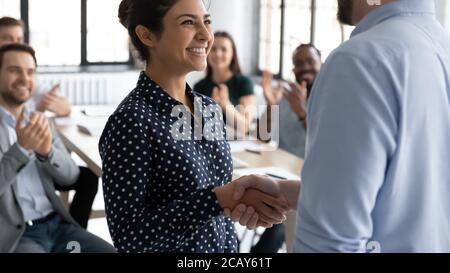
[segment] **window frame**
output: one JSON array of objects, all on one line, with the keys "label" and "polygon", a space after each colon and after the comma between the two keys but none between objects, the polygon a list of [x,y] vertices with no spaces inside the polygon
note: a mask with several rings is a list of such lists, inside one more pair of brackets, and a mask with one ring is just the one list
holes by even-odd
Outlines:
[{"label": "window frame", "polygon": [[[124,66],[122,65],[130,66],[134,65],[130,48],[128,51],[128,61],[124,62],[89,62],[87,58],[87,50],[88,52],[87,43],[87,0],[80,0],[81,18],[81,24],[80,28],[81,32],[81,42],[80,46],[81,54],[81,58],[79,66],[83,67],[94,66]],[[24,23],[25,27],[24,39],[26,43],[29,43],[30,36],[29,33],[29,0],[20,0],[20,9],[21,19]],[[58,65],[48,65],[45,67],[58,67]]]},{"label": "window frame", "polygon": [[[284,71],[283,66],[284,68],[284,57],[286,54],[290,54],[293,52],[285,52],[285,46],[284,37],[286,36],[285,29],[286,4],[286,0],[281,0],[280,8],[281,12],[280,26],[281,30],[280,41],[279,40],[280,46],[280,53],[279,70],[278,74],[273,75],[275,79],[281,79]],[[310,32],[310,43],[315,45],[316,37],[316,25],[317,15],[316,17],[317,9],[317,0],[310,0],[311,13]],[[341,23],[341,43],[345,41],[344,29]],[[262,76],[262,72],[258,65],[257,72],[258,70],[258,75]],[[261,33],[259,36],[258,41],[261,41]],[[258,54],[260,54],[260,49],[258,46]],[[259,9],[261,12],[261,5]],[[259,61],[260,56],[258,56]]]}]

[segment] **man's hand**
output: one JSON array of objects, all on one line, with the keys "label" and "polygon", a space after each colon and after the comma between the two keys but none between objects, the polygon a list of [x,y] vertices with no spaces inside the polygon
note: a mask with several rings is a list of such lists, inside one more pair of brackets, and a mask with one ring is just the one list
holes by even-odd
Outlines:
[{"label": "man's hand", "polygon": [[[224,209],[226,215],[231,217],[230,209],[233,209],[235,215],[238,211],[240,216],[239,222],[243,225],[245,225],[250,228],[255,228],[257,225],[267,227],[283,222],[285,219],[284,215],[288,209],[286,201],[282,197],[276,198],[257,190],[251,189],[247,190],[240,200],[234,200],[233,195],[235,188],[233,182],[227,185],[214,189],[220,206]],[[245,206],[238,206],[238,202],[245,204]]]},{"label": "man's hand", "polygon": [[289,92],[285,91],[284,94],[288,101],[291,109],[297,115],[299,120],[303,122],[306,118],[307,113],[306,109],[307,89],[307,85],[306,81],[303,81],[300,86],[298,83],[292,83],[294,82],[289,83],[290,88],[291,86],[291,91]]},{"label": "man's hand", "polygon": [[46,111],[47,110],[56,114],[55,115],[60,117],[63,116],[69,116],[71,111],[70,104],[66,98],[58,96],[54,96],[54,97],[46,95],[43,99],[43,102],[46,107]]},{"label": "man's hand", "polygon": [[272,224],[277,224],[282,223],[285,219],[285,215],[289,209],[288,210],[287,204],[283,196],[273,197],[258,190],[254,189],[248,189],[245,193],[244,197],[238,201],[243,203],[255,209],[259,216],[259,221]]},{"label": "man's hand", "polygon": [[245,193],[248,188],[252,188],[257,189],[270,195],[277,197],[281,195],[281,190],[278,181],[270,177],[261,175],[248,175],[240,178],[232,182],[234,185],[234,189],[233,196],[234,200],[239,200],[243,197]]},{"label": "man's hand", "polygon": [[65,98],[58,95],[57,93],[58,93],[60,89],[60,85],[58,84],[57,84],[48,92],[44,95],[42,97],[36,108],[37,110],[41,112],[45,112],[47,110],[54,113],[58,116],[66,116],[70,115],[71,109],[69,101]]},{"label": "man's hand", "polygon": [[268,105],[271,106],[278,105],[283,97],[282,86],[280,82],[278,82],[278,87],[276,88],[272,88],[272,84],[273,76],[269,71],[263,71],[262,84],[264,96],[266,100]]},{"label": "man's hand", "polygon": [[[32,114],[28,123],[25,127],[21,126],[25,119],[25,115],[23,111],[19,117],[16,123],[16,127],[17,141],[20,146],[27,150],[37,150],[35,149],[44,150],[38,146],[44,141],[42,140],[47,140],[48,136],[48,122],[45,116],[41,113],[36,112]],[[44,152],[42,155],[46,155]],[[51,133],[50,136],[51,139]]]},{"label": "man's hand", "polygon": [[52,147],[52,136],[51,129],[47,120],[48,119],[45,119],[46,121],[44,125],[43,126],[45,127],[45,131],[42,137],[41,141],[38,145],[37,148],[34,149],[35,153],[36,153],[41,156],[47,158],[49,155],[51,151]]},{"label": "man's hand", "polygon": [[[241,199],[249,188],[253,188],[276,197],[282,196],[287,202],[287,207],[290,211],[296,209],[300,190],[300,181],[288,180],[276,180],[266,176],[256,175],[252,175],[248,176],[245,176],[232,182],[234,185],[234,191],[233,196],[235,200]],[[249,220],[248,209],[244,204],[238,204],[234,210],[225,210],[227,216],[228,216],[234,221],[238,221],[243,225],[249,227],[255,227],[246,225],[247,223],[254,224]],[[255,217],[253,214],[251,217]]]}]

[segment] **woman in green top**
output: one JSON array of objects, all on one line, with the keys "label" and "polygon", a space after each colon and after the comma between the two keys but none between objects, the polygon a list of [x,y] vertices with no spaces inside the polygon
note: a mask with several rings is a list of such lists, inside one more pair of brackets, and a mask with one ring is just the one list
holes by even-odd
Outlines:
[{"label": "woman in green top", "polygon": [[234,124],[234,128],[241,132],[247,133],[249,129],[253,116],[253,110],[256,106],[256,97],[254,94],[253,82],[247,77],[242,74],[234,41],[228,32],[215,32],[215,40],[212,49],[208,57],[207,74],[205,78],[200,81],[194,86],[194,90],[205,95],[213,98],[222,108],[226,115],[227,124]]}]

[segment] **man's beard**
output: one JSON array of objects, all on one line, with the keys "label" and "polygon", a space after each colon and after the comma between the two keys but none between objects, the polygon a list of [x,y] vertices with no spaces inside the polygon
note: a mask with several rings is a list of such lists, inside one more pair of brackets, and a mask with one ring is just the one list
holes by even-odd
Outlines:
[{"label": "man's beard", "polygon": [[352,19],[353,7],[353,0],[338,0],[338,12],[337,17],[338,19],[342,24],[353,25]]},{"label": "man's beard", "polygon": [[4,101],[10,105],[19,106],[25,103],[28,100],[24,100],[17,98],[12,94],[8,92],[0,92],[0,96],[2,97]]}]

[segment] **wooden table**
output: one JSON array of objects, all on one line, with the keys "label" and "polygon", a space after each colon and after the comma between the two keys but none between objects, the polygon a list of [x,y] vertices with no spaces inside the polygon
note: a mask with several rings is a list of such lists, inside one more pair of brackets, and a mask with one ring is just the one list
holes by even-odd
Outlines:
[{"label": "wooden table", "polygon": [[73,152],[79,156],[87,165],[87,167],[93,171],[98,177],[102,176],[101,158],[98,149],[98,144],[99,138],[94,136],[90,136],[84,133],[80,132],[77,126],[71,125],[66,126],[57,126],[60,135],[64,143],[68,150]]}]

